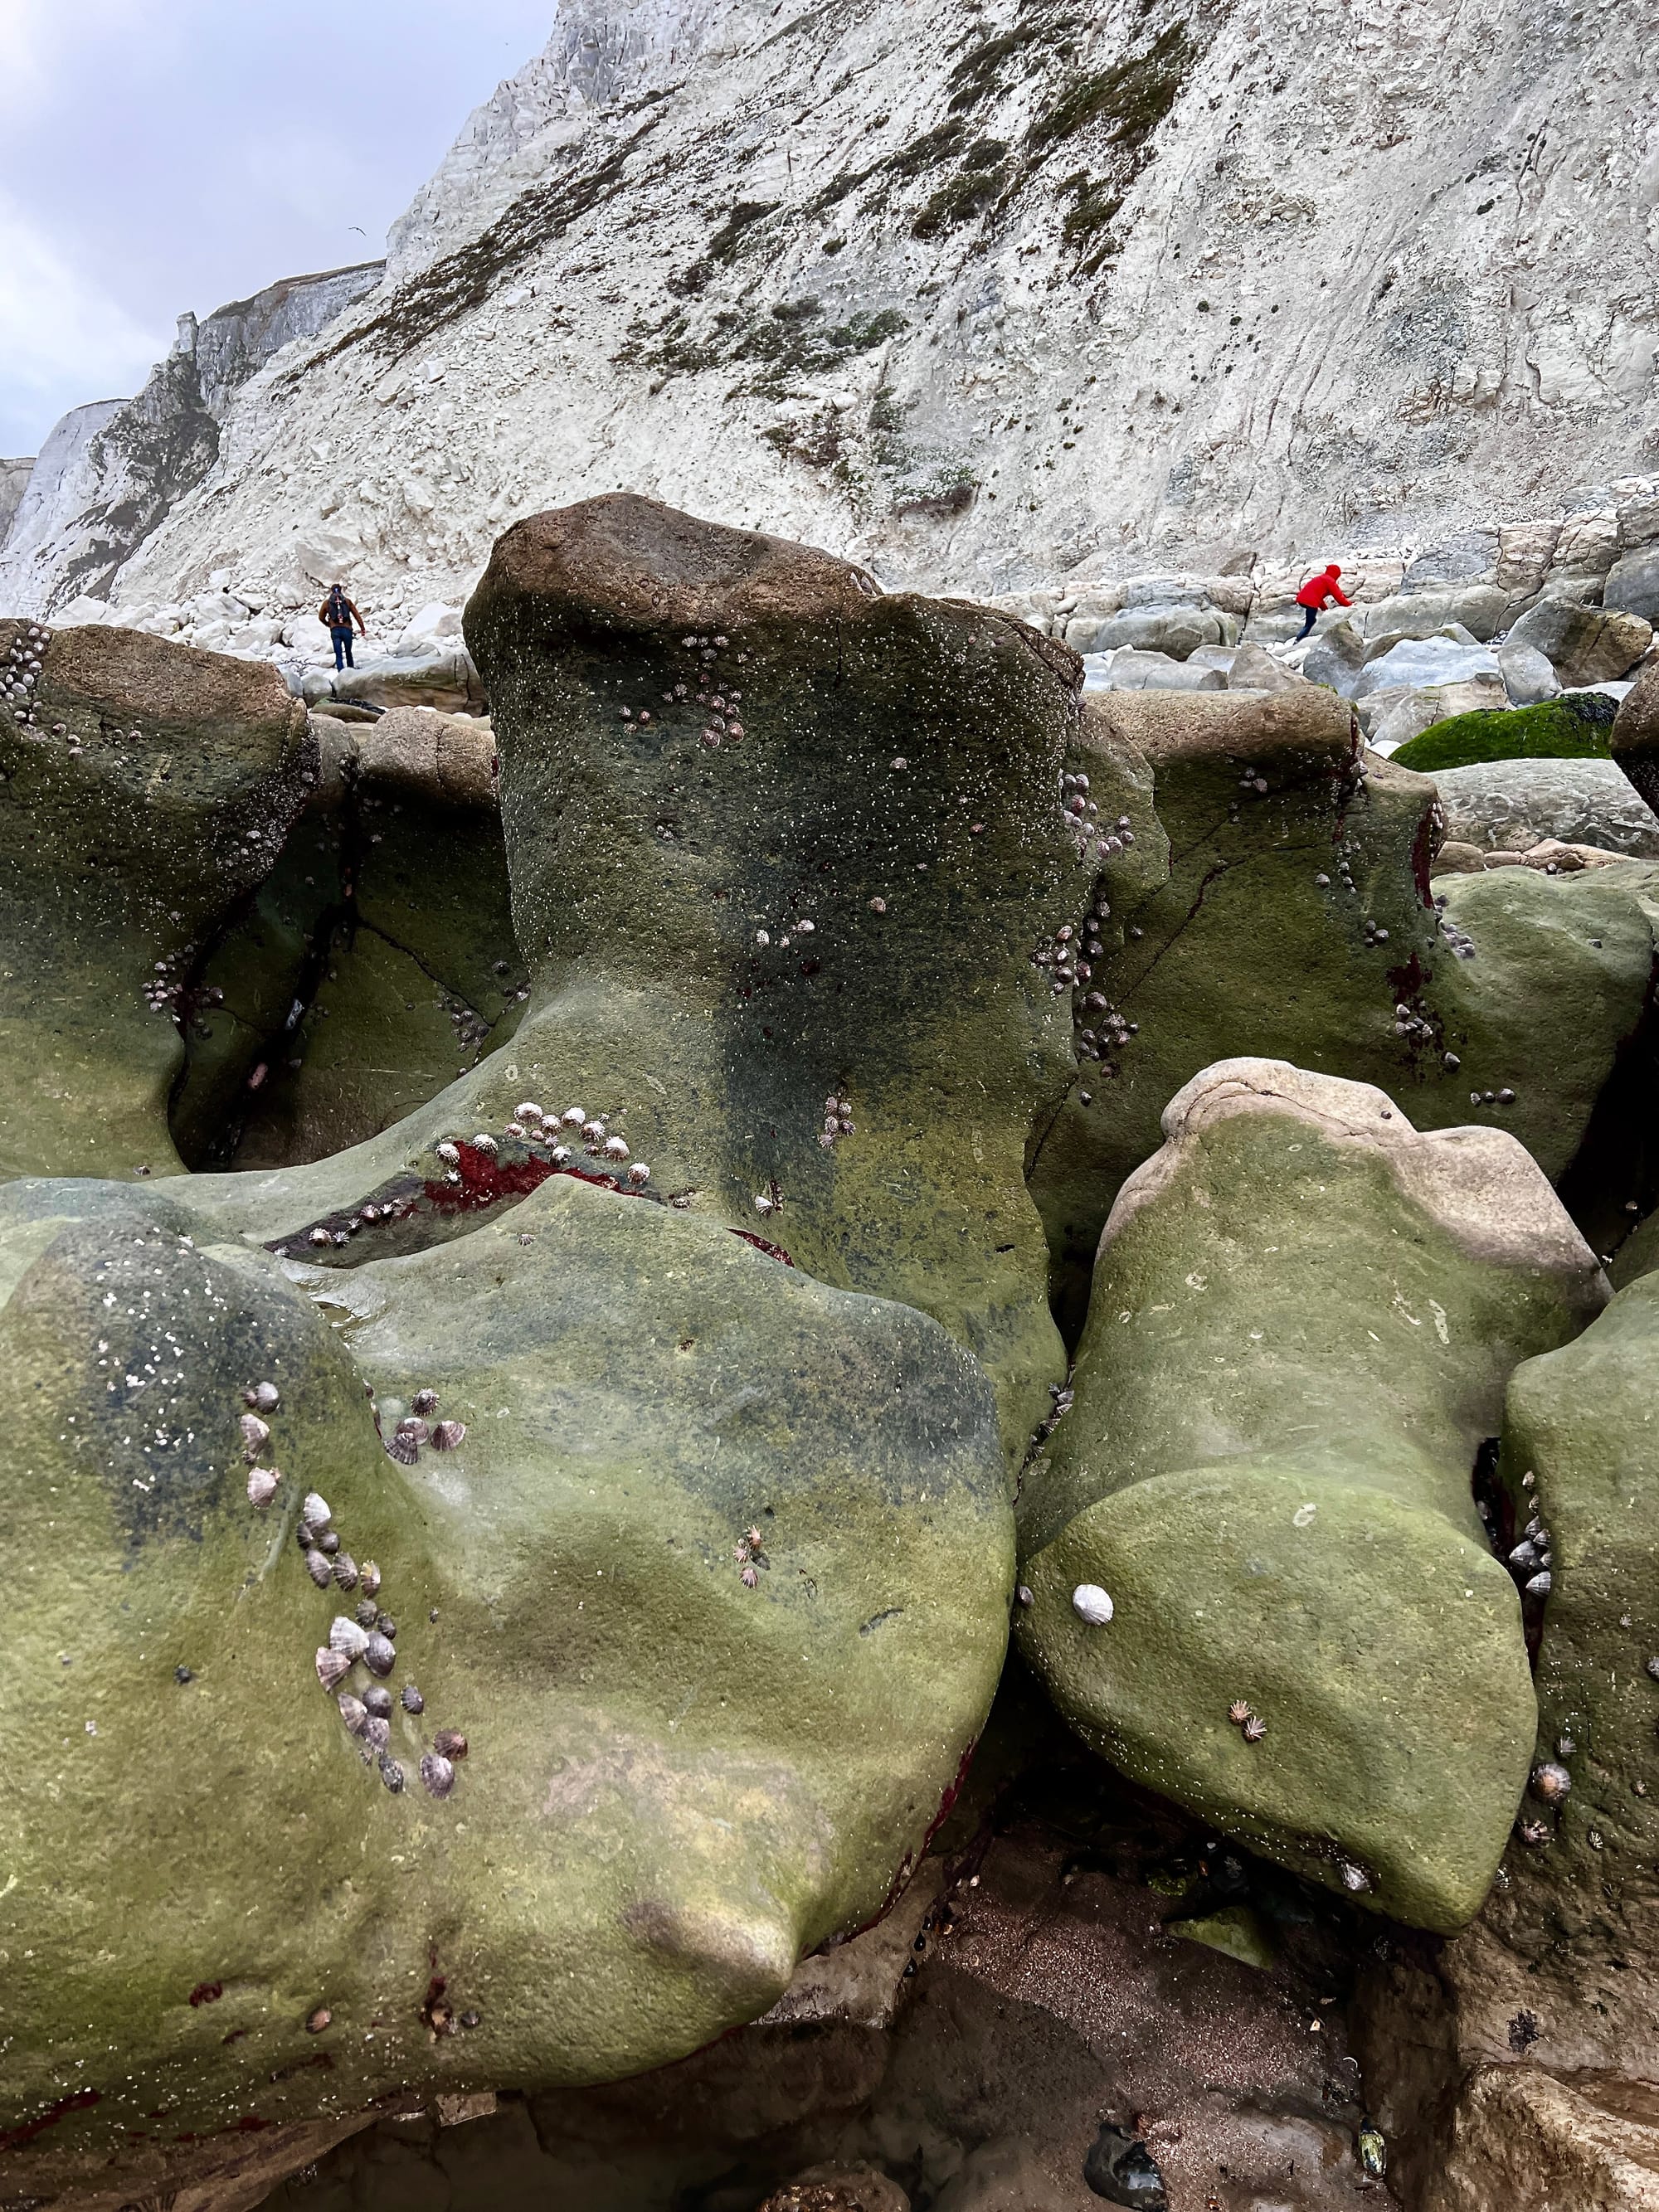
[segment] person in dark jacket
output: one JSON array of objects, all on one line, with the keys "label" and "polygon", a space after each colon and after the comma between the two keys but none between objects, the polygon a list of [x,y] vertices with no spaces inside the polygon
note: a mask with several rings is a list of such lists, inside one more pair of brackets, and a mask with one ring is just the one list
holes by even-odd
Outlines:
[{"label": "person in dark jacket", "polygon": [[337,582],[331,586],[319,611],[319,619],[329,630],[333,647],[337,670],[355,665],[353,656],[353,622],[359,633],[366,635],[366,625],[361,614],[345,593],[343,587]]},{"label": "person in dark jacket", "polygon": [[1299,642],[1311,633],[1318,614],[1330,603],[1349,607],[1353,602],[1340,590],[1335,580],[1342,572],[1337,564],[1330,563],[1326,569],[1311,578],[1300,587],[1295,603],[1304,611],[1304,626],[1295,641]]}]

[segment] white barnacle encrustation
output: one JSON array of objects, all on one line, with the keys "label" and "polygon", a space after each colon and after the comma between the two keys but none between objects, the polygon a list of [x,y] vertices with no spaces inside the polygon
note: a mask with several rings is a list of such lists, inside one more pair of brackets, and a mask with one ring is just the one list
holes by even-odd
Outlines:
[{"label": "white barnacle encrustation", "polygon": [[635,1160],[629,1163],[627,1172],[629,1181],[636,1186],[641,1188],[649,1182],[651,1174],[650,1166],[641,1162]]},{"label": "white barnacle encrustation", "polygon": [[460,1156],[458,1146],[452,1141],[447,1139],[439,1142],[434,1148],[437,1157],[448,1165],[454,1166],[459,1163]]},{"label": "white barnacle encrustation", "polygon": [[1112,1599],[1102,1587],[1091,1583],[1082,1583],[1075,1587],[1072,1595],[1073,1608],[1081,1620],[1091,1626],[1104,1626],[1113,1620],[1115,1609]]},{"label": "white barnacle encrustation", "polygon": [[492,1136],[485,1132],[474,1136],[471,1141],[473,1149],[487,1156],[495,1156],[498,1150],[497,1140]]},{"label": "white barnacle encrustation", "polygon": [[514,1110],[515,1117],[520,1122],[540,1121],[544,1117],[542,1108],[535,1102],[526,1101],[520,1103]]},{"label": "white barnacle encrustation", "polygon": [[580,1128],[587,1118],[586,1111],[581,1106],[572,1106],[565,1109],[561,1118],[564,1126],[574,1128]]},{"label": "white barnacle encrustation", "polygon": [[755,1194],[753,1202],[756,1212],[763,1217],[770,1214],[774,1210],[774,1200],[766,1193]]},{"label": "white barnacle encrustation", "polygon": [[629,1148],[625,1139],[619,1135],[613,1134],[605,1139],[603,1147],[605,1154],[608,1158],[618,1161],[625,1160],[629,1156]]}]

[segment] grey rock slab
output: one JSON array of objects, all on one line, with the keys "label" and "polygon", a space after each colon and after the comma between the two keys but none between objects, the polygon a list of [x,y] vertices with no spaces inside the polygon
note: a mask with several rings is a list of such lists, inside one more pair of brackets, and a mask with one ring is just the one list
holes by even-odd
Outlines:
[{"label": "grey rock slab", "polygon": [[1462,842],[1488,851],[1524,851],[1548,838],[1585,844],[1638,859],[1659,859],[1659,820],[1615,762],[1594,758],[1510,759],[1443,771],[1434,776],[1446,818],[1447,841]]}]

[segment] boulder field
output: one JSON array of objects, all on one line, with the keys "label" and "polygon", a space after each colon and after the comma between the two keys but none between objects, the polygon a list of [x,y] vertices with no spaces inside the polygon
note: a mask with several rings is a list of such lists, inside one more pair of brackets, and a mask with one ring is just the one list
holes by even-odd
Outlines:
[{"label": "boulder field", "polygon": [[[618,495],[527,518],[501,537],[464,623],[489,715],[296,702],[270,670],[118,629],[5,625],[17,683],[0,720],[7,1071],[0,1079],[0,1492],[14,1566],[0,1638],[12,1785],[0,1800],[0,2203],[251,2205],[314,2160],[341,2205],[416,2201],[441,2166],[469,2207],[532,2185],[605,2206],[864,2212],[1032,2204],[1509,2206],[1517,2161],[1623,2212],[1655,2158],[1650,1790],[1659,1787],[1652,1504],[1656,868],[1639,811],[1654,720],[1644,676],[1597,757],[1461,769],[1444,788],[1369,750],[1353,698],[1313,684],[1088,693],[1079,656],[1003,611],[894,592],[827,553]],[[1228,2021],[1224,2069],[1188,2029]],[[957,2094],[970,2045],[993,2101]],[[476,2119],[471,2179],[444,2145]]]}]

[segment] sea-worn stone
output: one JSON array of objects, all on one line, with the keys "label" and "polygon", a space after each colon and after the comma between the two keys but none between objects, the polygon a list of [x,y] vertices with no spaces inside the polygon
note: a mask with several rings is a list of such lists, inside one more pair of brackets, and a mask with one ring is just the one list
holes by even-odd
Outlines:
[{"label": "sea-worn stone", "polygon": [[1659,1686],[1650,1665],[1659,1650],[1659,1449],[1656,1449],[1652,1376],[1659,1348],[1659,1275],[1631,1283],[1574,1342],[1519,1364],[1508,1386],[1497,1496],[1499,1550],[1538,1528],[1550,1560],[1551,1590],[1533,1610],[1541,1626],[1535,1677],[1540,1717],[1534,1761],[1565,1769],[1571,1786],[1552,1800],[1529,1791],[1500,1882],[1472,1928],[1429,1956],[1407,1948],[1368,1966],[1361,1994],[1367,2076],[1394,2139],[1407,2202],[1450,2212],[1537,2202],[1651,2212],[1659,2130],[1651,2054],[1659,2043],[1659,1881],[1653,1871],[1659,1846]]},{"label": "sea-worn stone", "polygon": [[188,1066],[170,1104],[174,1137],[191,1168],[272,1168],[318,1159],[374,1136],[434,1096],[512,1035],[528,996],[528,979],[514,937],[506,861],[494,783],[494,741],[487,723],[416,709],[395,709],[360,727],[313,715],[319,769],[309,805],[247,911],[224,934],[201,969],[187,1036]]},{"label": "sea-worn stone", "polygon": [[1517,708],[1538,704],[1554,697],[1563,688],[1553,664],[1543,652],[1524,642],[1507,641],[1497,649],[1497,658],[1510,703]]},{"label": "sea-worn stone", "polygon": [[1650,809],[1659,813],[1659,662],[1646,667],[1629,694],[1618,708],[1608,737],[1610,755]]},{"label": "sea-worn stone", "polygon": [[1403,690],[1380,690],[1357,702],[1360,719],[1372,748],[1387,757],[1444,721],[1478,714],[1505,711],[1509,702],[1501,675],[1485,672],[1468,679]]},{"label": "sea-worn stone", "polygon": [[[559,1176],[454,1246],[334,1274],[223,1243],[185,1203],[201,1182],[140,1192],[97,1182],[14,1182],[0,1196],[0,1372],[13,1413],[0,1489],[15,1573],[0,1636],[9,1696],[0,1936],[9,1963],[3,2128],[12,2193],[120,2168],[126,2193],[164,2187],[184,2147],[222,2131],[354,2111],[418,2077],[430,2094],[614,2079],[688,2053],[776,2002],[802,1952],[868,1923],[915,1859],[991,1703],[1006,1638],[1013,1531],[992,1394],[973,1361],[924,1315],[819,1284],[708,1223]],[[341,1593],[315,1588],[295,1529],[309,1492],[398,1626],[389,1686],[419,1682],[421,1713],[395,1704],[378,1769],[318,1683],[316,1647],[352,1650]],[[248,1503],[242,1392],[272,1382],[266,1455],[281,1476],[268,1507]],[[463,1433],[398,1465],[382,1446],[422,1387]],[[421,1779],[440,1729],[468,1740],[438,1789]]]},{"label": "sea-worn stone", "polygon": [[[1202,1072],[1169,1104],[1164,1148],[1124,1185],[1103,1237],[1074,1376],[1075,1402],[1021,1493],[1022,1574],[1035,1598],[1018,1616],[1021,1646],[1075,1728],[1114,1763],[1282,1864],[1411,1923],[1449,1930],[1477,1911],[1503,1851],[1534,1742],[1534,1711],[1514,1583],[1488,1549],[1469,1492],[1470,1468],[1516,1361],[1571,1339],[1607,1296],[1599,1266],[1535,1165],[1512,1137],[1489,1128],[1419,1133],[1382,1091],[1272,1062],[1231,1060]],[[1083,1583],[1111,1594],[1110,1623],[1091,1626],[1072,1600]]]},{"label": "sea-worn stone", "polygon": [[1659,820],[1617,763],[1610,759],[1503,758],[1436,772],[1434,779],[1445,817],[1447,842],[1459,841],[1486,851],[1524,851],[1548,838],[1601,848],[1610,853],[1648,860],[1659,859]]},{"label": "sea-worn stone", "polygon": [[1603,605],[1609,610],[1633,614],[1652,623],[1659,621],[1659,544],[1648,544],[1623,554],[1609,569],[1603,591]]},{"label": "sea-worn stone", "polygon": [[1645,1016],[1654,955],[1645,870],[1613,869],[1553,878],[1526,868],[1443,878],[1431,891],[1438,801],[1430,780],[1361,753],[1347,703],[1315,687],[1273,699],[1106,694],[1090,707],[1146,759],[1153,777],[1152,803],[1173,858],[1138,899],[1128,890],[1111,902],[1123,938],[1094,962],[1085,1001],[1098,1058],[1080,1043],[1078,1081],[1035,1148],[1029,1180],[1050,1237],[1056,1307],[1070,1335],[1080,1326],[1094,1251],[1118,1185],[1158,1146],[1161,1112],[1180,1087],[1213,1060],[1246,1052],[1377,1084],[1424,1128],[1484,1120],[1515,1133],[1554,1179],[1575,1159],[1603,1085]]},{"label": "sea-worn stone", "polygon": [[217,932],[272,866],[316,773],[303,710],[271,666],[184,648],[128,629],[82,627],[30,638],[30,624],[0,623],[0,656],[27,696],[0,720],[0,911],[8,954],[0,977],[0,1176],[54,1171],[118,1176],[177,1173],[181,1164],[167,1130],[167,1098],[185,1058],[176,1017],[189,1017],[198,965]]},{"label": "sea-worn stone", "polygon": [[1166,652],[1122,646],[1113,651],[1109,673],[1111,690],[1221,690],[1226,687],[1226,676],[1213,665],[1174,658]]},{"label": "sea-worn stone", "polygon": [[1640,659],[1653,639],[1652,626],[1640,615],[1574,604],[1562,599],[1546,597],[1522,615],[1510,629],[1510,642],[1530,645],[1547,655],[1565,686],[1594,684],[1621,678]]},{"label": "sea-worn stone", "polygon": [[1258,645],[1246,643],[1231,651],[1226,672],[1227,689],[1279,692],[1293,690],[1309,679],[1305,666],[1299,675]]},{"label": "sea-worn stone", "polygon": [[1100,824],[1082,792],[1061,799],[1062,755],[1077,723],[1075,658],[1005,617],[962,604],[878,594],[860,571],[826,556],[619,495],[533,519],[506,534],[466,612],[466,632],[494,701],[517,936],[540,988],[504,1071],[470,1093],[499,1123],[525,1096],[626,1113],[626,1138],[661,1188],[690,1195],[695,1211],[772,1238],[826,1279],[908,1299],[945,1322],[997,1381],[1012,1444],[1036,1423],[1060,1357],[1043,1297],[1044,1247],[1022,1173],[1030,1130],[1070,1079],[1069,994],[1031,961],[1085,904]]},{"label": "sea-worn stone", "polygon": [[1164,653],[1182,662],[1198,647],[1237,641],[1237,630],[1219,611],[1195,605],[1177,604],[1132,605],[1109,618],[1099,629],[1091,650],[1106,650],[1127,647]]},{"label": "sea-worn stone", "polygon": [[1301,673],[1308,681],[1327,686],[1346,696],[1366,663],[1368,646],[1357,616],[1351,615],[1314,636],[1303,661]]},{"label": "sea-worn stone", "polygon": [[483,710],[486,697],[477,669],[465,649],[426,645],[416,653],[378,659],[336,674],[332,679],[332,695],[340,700],[389,708],[428,707],[447,714]]},{"label": "sea-worn stone", "polygon": [[1496,655],[1485,647],[1437,633],[1426,638],[1398,641],[1382,653],[1370,656],[1348,687],[1348,695],[1357,701],[1389,688],[1415,689],[1455,684],[1482,678],[1496,680],[1501,688],[1501,672]]},{"label": "sea-worn stone", "polygon": [[1432,636],[1450,623],[1459,624],[1481,643],[1490,640],[1503,623],[1508,605],[1508,594],[1498,584],[1472,584],[1414,590],[1356,607],[1350,617],[1370,645]]}]

